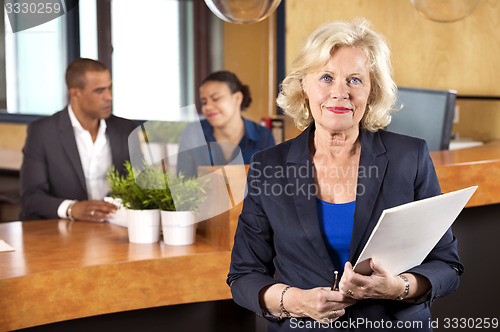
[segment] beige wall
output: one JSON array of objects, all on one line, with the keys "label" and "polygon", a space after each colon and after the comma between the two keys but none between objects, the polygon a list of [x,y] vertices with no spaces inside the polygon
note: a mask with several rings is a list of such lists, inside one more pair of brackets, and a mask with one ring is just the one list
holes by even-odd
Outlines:
[{"label": "beige wall", "polygon": [[224,23],[224,65],[225,69],[232,71],[239,77],[242,82],[250,87],[252,98],[252,103],[248,109],[243,113],[245,117],[259,123],[261,118],[274,114],[276,106],[274,101],[276,93],[275,90],[276,81],[275,74],[275,44],[274,40],[275,30],[275,15],[272,16],[260,22],[245,25],[237,24]]},{"label": "beige wall", "polygon": [[457,105],[459,108],[459,123],[453,126],[453,130],[458,133],[462,137],[474,138],[475,140],[487,142],[493,140],[500,140],[500,101],[490,100],[464,100],[466,99],[457,101]]},{"label": "beige wall", "polygon": [[26,125],[22,124],[0,123],[0,149],[22,149],[26,136]]},{"label": "beige wall", "polygon": [[306,37],[323,22],[340,19],[349,21],[356,17],[365,17],[371,21],[375,29],[386,36],[391,48],[395,79],[397,84],[411,86],[441,89],[456,89],[460,95],[493,95],[500,96],[500,85],[496,81],[500,71],[500,0],[483,0],[471,16],[457,22],[449,23],[437,23],[423,17],[415,10],[410,1],[388,0],[287,0],[286,14],[287,24],[287,65],[296,53]]},{"label": "beige wall", "polygon": [[[286,13],[286,56],[287,67],[307,36],[323,22],[340,19],[349,21],[356,17],[365,17],[371,21],[375,29],[385,36],[391,47],[395,81],[397,85],[439,89],[454,89],[461,95],[479,95],[500,96],[500,85],[497,81],[500,74],[500,0],[482,0],[472,15],[461,21],[450,23],[439,23],[428,20],[419,14],[408,0],[287,0]],[[466,100],[460,110],[460,123],[454,126],[461,136],[466,136],[476,139],[488,140],[500,137],[500,103]]]}]

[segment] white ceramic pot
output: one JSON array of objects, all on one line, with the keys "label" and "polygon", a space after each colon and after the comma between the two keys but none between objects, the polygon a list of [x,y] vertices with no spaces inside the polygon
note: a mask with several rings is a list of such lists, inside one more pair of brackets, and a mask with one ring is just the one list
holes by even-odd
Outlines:
[{"label": "white ceramic pot", "polygon": [[160,210],[135,210],[127,209],[127,219],[129,239],[130,243],[151,243],[158,242],[160,238]]},{"label": "white ceramic pot", "polygon": [[196,221],[193,212],[189,211],[161,211],[161,219],[164,243],[168,245],[189,245],[194,243],[196,235]]}]

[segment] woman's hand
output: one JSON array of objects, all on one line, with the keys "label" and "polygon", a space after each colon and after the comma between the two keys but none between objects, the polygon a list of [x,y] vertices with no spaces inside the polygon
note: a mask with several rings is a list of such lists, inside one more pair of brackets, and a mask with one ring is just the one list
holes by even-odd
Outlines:
[{"label": "woman's hand", "polygon": [[366,299],[396,299],[399,295],[403,293],[405,289],[405,285],[403,280],[397,276],[393,276],[385,266],[376,262],[372,259],[370,259],[370,266],[373,271],[371,275],[367,276],[355,273],[350,262],[345,263],[344,273],[339,284],[340,291],[343,295],[349,296],[357,300]]},{"label": "woman's hand", "polygon": [[348,297],[337,291],[333,291],[328,287],[318,287],[308,290],[304,290],[296,288],[292,289],[292,292],[287,300],[290,310],[288,310],[293,317],[309,317],[315,320],[323,323],[326,321],[334,321],[345,314],[345,308],[352,305],[356,302],[353,298]]},{"label": "woman's hand", "polygon": [[[336,320],[340,317],[345,314],[345,308],[357,302],[350,297],[344,296],[340,291],[333,291],[328,287],[319,287],[307,290],[291,287],[283,295],[283,306],[292,317],[309,317],[322,323]],[[273,315],[279,317],[281,312],[280,307],[281,294],[286,285],[282,284],[275,284],[263,289],[261,293],[261,307]]]}]

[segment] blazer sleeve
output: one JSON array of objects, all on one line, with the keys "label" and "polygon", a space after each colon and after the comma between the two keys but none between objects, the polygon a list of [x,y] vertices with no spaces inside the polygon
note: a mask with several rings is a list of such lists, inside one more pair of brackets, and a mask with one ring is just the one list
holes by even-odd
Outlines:
[{"label": "blazer sleeve", "polygon": [[23,160],[20,172],[21,188],[21,199],[22,205],[21,220],[49,219],[58,218],[57,211],[59,206],[64,199],[49,195],[50,187],[50,183],[48,173],[48,161],[45,153],[44,138],[44,130],[38,126],[29,125],[26,140],[23,150]]},{"label": "blazer sleeve", "polygon": [[259,314],[264,314],[259,303],[259,294],[260,290],[269,285],[276,283],[276,281],[273,277],[275,270],[273,263],[273,259],[275,255],[273,243],[273,232],[268,219],[263,209],[260,201],[259,188],[251,183],[258,180],[258,176],[263,173],[257,167],[263,163],[254,162],[255,154],[251,160],[247,181],[248,194],[245,198],[242,211],[239,218],[234,240],[234,244],[232,252],[230,269],[227,280],[228,285],[230,285],[233,298],[237,304]]},{"label": "blazer sleeve", "polygon": [[[459,259],[457,247],[457,240],[454,236],[450,227],[437,244],[425,259],[422,264],[411,269],[406,272],[419,274],[426,277],[430,282],[432,287],[431,292],[422,298],[417,300],[417,302],[429,301],[431,303],[436,299],[446,295],[456,290],[459,284],[459,276],[463,273],[464,268]],[[415,200],[419,200],[441,194],[437,177],[434,166],[427,147],[426,143],[422,140],[419,151],[417,173],[415,181]]]}]

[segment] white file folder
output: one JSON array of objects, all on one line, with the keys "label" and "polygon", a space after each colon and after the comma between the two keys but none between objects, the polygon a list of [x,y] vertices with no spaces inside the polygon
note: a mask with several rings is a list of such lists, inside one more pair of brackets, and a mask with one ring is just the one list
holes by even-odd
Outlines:
[{"label": "white file folder", "polygon": [[384,210],[381,216],[354,267],[355,272],[368,275],[372,272],[369,265],[370,257],[383,264],[395,275],[399,274],[411,268],[420,264],[439,241],[458,216],[477,188],[477,185],[468,188],[417,201]]}]

